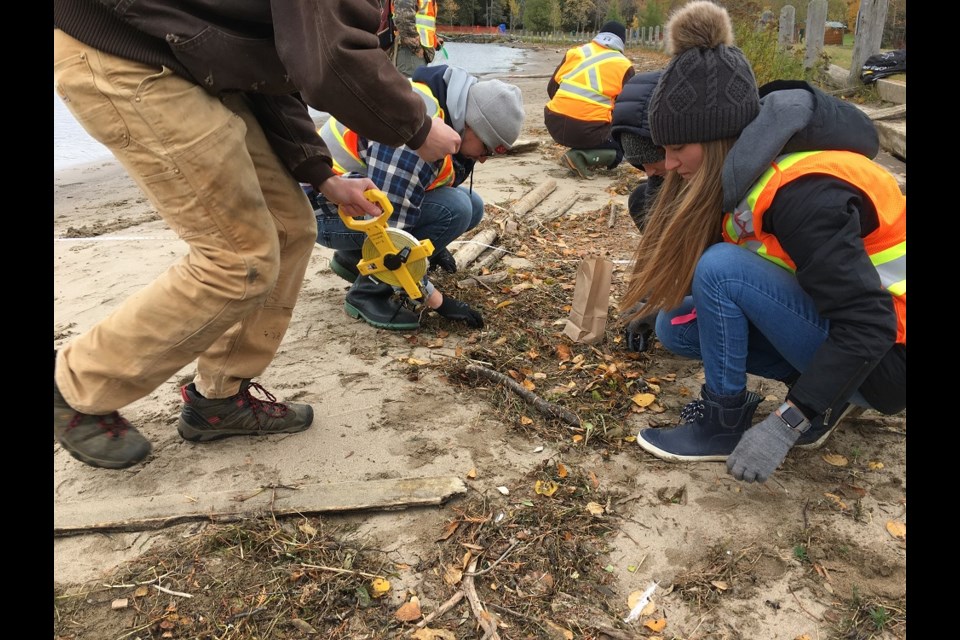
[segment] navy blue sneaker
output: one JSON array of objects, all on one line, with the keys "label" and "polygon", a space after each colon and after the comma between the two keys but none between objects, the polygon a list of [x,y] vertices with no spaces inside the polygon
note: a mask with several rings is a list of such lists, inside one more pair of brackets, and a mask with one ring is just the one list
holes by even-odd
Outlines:
[{"label": "navy blue sneaker", "polygon": [[800,436],[794,446],[801,449],[814,450],[820,448],[843,419],[848,416],[854,416],[859,415],[866,409],[847,403],[843,407],[839,413],[839,415],[835,412],[829,423],[825,423],[822,416],[818,417],[811,422],[811,427],[804,433]]}]

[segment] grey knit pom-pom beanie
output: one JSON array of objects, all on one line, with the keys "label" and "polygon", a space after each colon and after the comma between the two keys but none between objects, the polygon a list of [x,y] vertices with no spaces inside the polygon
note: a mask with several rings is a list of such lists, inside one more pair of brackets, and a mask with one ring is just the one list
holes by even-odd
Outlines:
[{"label": "grey knit pom-pom beanie", "polygon": [[652,96],[649,116],[652,139],[658,145],[675,145],[704,142],[737,136],[759,113],[760,105],[756,79],[743,51],[733,45],[733,30],[729,15],[725,9],[708,0],[695,0],[678,9],[670,18],[666,26],[667,51],[673,55]]}]

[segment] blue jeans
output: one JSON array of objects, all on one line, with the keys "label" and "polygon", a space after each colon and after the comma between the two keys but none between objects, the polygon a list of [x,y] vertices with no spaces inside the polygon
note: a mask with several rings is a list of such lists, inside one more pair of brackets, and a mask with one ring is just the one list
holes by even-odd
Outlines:
[{"label": "blue jeans", "polygon": [[[436,253],[445,248],[455,239],[478,225],[482,219],[484,212],[483,200],[478,194],[459,187],[440,187],[426,192],[420,207],[420,214],[417,224],[412,228],[404,229],[420,240],[429,239],[433,244]],[[339,217],[324,215],[318,211],[316,215],[318,228],[317,241],[322,246],[339,251],[359,251],[366,236],[363,232],[349,230]]]},{"label": "blue jeans", "polygon": [[[719,243],[708,248],[698,261],[692,283],[692,296],[687,296],[679,307],[657,315],[656,334],[663,345],[677,355],[703,361],[706,385],[715,395],[734,396],[746,389],[747,373],[781,381],[806,369],[815,352],[828,336],[829,323],[817,313],[813,300],[801,287],[793,274],[752,252],[728,243]],[[691,313],[695,308],[696,319],[672,325],[673,320]],[[857,391],[849,401],[859,406],[870,407]]]}]

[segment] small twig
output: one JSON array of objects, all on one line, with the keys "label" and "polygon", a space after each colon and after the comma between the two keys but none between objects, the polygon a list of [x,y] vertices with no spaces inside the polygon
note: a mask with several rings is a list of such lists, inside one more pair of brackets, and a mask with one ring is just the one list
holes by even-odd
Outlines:
[{"label": "small twig", "polygon": [[181,592],[174,591],[156,584],[151,585],[159,591],[170,595],[183,597],[190,598],[194,597],[190,594]]},{"label": "small twig", "polygon": [[477,572],[465,573],[462,575],[477,576],[482,575],[488,572],[494,568],[503,560],[507,557],[520,542],[521,541],[515,540],[505,552],[494,562],[483,570]]},{"label": "small twig", "polygon": [[488,368],[471,365],[467,365],[466,370],[503,384],[516,393],[542,413],[550,417],[556,418],[565,422],[573,428],[580,429],[581,421],[576,415],[560,406],[545,400],[521,386],[514,380],[503,374]]},{"label": "small twig", "polygon": [[235,614],[229,617],[227,620],[228,623],[243,618],[252,616],[267,609],[267,607],[258,607],[248,611]]},{"label": "small twig", "polygon": [[363,577],[372,578],[383,578],[383,576],[357,571],[343,569],[341,568],[309,564],[301,563],[300,566],[304,568],[316,569],[326,571],[344,574],[358,575]]},{"label": "small twig", "polygon": [[614,227],[618,211],[618,206],[615,202],[611,201],[609,204],[608,220],[607,223],[608,228],[612,228]]},{"label": "small twig", "polygon": [[797,596],[789,585],[787,585],[787,588],[796,601],[801,610],[813,620],[817,622],[822,622],[822,618],[815,616],[805,609]]},{"label": "small twig", "polygon": [[[446,601],[435,611],[426,616],[414,626],[417,628],[423,628],[434,619],[442,615],[462,600],[465,596],[464,590],[461,590],[456,592],[453,596]],[[409,632],[412,634],[413,630]]]}]

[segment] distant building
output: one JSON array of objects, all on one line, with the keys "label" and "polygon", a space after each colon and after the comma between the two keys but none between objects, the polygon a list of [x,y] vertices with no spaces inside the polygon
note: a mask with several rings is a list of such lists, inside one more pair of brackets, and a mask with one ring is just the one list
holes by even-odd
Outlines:
[{"label": "distant building", "polygon": [[847,30],[846,25],[840,22],[832,21],[825,22],[824,45],[843,45],[843,37]]}]

